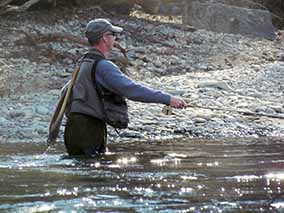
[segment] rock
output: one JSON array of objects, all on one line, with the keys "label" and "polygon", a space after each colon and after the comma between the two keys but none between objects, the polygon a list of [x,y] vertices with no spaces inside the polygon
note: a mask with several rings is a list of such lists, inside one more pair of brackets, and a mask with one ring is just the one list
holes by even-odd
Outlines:
[{"label": "rock", "polygon": [[201,113],[203,114],[199,113],[198,114],[194,114],[194,117],[203,119],[207,121],[211,119],[212,118],[212,114],[206,113]]},{"label": "rock", "polygon": [[138,0],[138,3],[141,4],[146,12],[154,14],[158,12],[161,4],[162,4],[162,1],[160,0]]},{"label": "rock", "polygon": [[284,53],[277,53],[276,58],[279,62],[280,61],[284,62]]},{"label": "rock", "polygon": [[9,66],[6,65],[4,61],[0,61],[0,96],[3,96],[9,94],[11,89],[9,83],[11,79],[10,78],[10,70]]},{"label": "rock", "polygon": [[200,88],[207,87],[209,87],[221,89],[228,91],[235,92],[235,90],[230,87],[226,82],[220,81],[204,81],[206,82],[202,82],[198,84],[199,89]]},{"label": "rock", "polygon": [[150,120],[147,119],[140,122],[144,124],[142,125],[158,125],[159,124],[156,120],[150,119],[152,120],[148,119]]},{"label": "rock", "polygon": [[207,122],[207,120],[203,118],[197,117],[192,120],[196,123],[203,123]]},{"label": "rock", "polygon": [[9,117],[12,118],[24,117],[25,116],[25,112],[18,110],[14,110],[9,112]]},{"label": "rock", "polygon": [[10,121],[6,119],[7,118],[1,117],[0,118],[0,124],[6,124]]},{"label": "rock", "polygon": [[141,132],[135,131],[128,130],[130,131],[127,131],[120,133],[120,137],[133,138],[143,138],[143,134],[142,136]]},{"label": "rock", "polygon": [[280,106],[272,106],[271,108],[277,113],[284,113],[284,108]]},{"label": "rock", "polygon": [[48,95],[49,94],[53,96],[59,96],[61,94],[61,90],[59,89],[52,89],[48,91]]},{"label": "rock", "polygon": [[37,106],[35,110],[37,114],[38,113],[42,115],[45,115],[50,113],[50,110],[47,108],[43,106]]},{"label": "rock", "polygon": [[258,107],[255,111],[258,113],[262,113],[273,114],[275,113],[274,109],[263,106],[260,106],[262,107]]},{"label": "rock", "polygon": [[163,65],[161,61],[158,60],[153,62],[155,66],[159,68],[163,66],[161,65]]},{"label": "rock", "polygon": [[224,118],[224,122],[231,123],[239,122],[241,120],[237,117],[234,117],[230,115],[224,115],[223,118],[224,116],[223,120]]},{"label": "rock", "polygon": [[189,1],[186,4],[186,8],[183,17],[183,23],[191,25],[199,29],[205,29],[217,32],[220,32],[236,34],[249,35],[266,38],[272,40],[274,40],[276,37],[272,23],[272,17],[270,12],[268,11],[256,9],[249,9],[238,7],[236,7],[218,3],[203,3],[196,1],[193,2]]}]

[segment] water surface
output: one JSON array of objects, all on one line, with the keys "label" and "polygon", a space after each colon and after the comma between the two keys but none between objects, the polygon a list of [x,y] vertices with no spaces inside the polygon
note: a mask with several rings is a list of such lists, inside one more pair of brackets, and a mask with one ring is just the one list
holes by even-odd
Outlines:
[{"label": "water surface", "polygon": [[44,143],[17,143],[9,144],[0,142],[0,212],[102,212],[251,212],[284,211],[284,196],[283,192],[284,176],[284,151],[283,140],[275,139],[230,139],[218,141],[184,139],[180,140],[153,142],[135,142],[109,145],[110,152],[98,159],[71,159],[66,157],[63,146],[60,144],[44,153],[46,148]]}]

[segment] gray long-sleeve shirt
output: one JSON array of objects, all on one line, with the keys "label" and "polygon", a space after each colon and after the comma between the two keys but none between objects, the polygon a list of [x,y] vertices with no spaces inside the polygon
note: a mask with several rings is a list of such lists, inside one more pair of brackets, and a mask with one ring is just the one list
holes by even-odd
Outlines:
[{"label": "gray long-sleeve shirt", "polygon": [[108,60],[102,60],[97,64],[96,75],[96,81],[104,87],[117,94],[125,97],[129,99],[134,101],[138,101],[148,103],[153,103],[170,104],[171,97],[169,94],[143,86],[135,82],[122,73],[117,66]]}]

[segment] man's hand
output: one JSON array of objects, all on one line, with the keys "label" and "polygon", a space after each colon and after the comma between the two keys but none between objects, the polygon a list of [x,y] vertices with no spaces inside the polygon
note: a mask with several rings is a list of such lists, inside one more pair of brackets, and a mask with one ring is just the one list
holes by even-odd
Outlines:
[{"label": "man's hand", "polygon": [[187,103],[181,98],[179,97],[171,96],[170,105],[171,107],[178,108],[180,109],[185,108],[187,107]]}]

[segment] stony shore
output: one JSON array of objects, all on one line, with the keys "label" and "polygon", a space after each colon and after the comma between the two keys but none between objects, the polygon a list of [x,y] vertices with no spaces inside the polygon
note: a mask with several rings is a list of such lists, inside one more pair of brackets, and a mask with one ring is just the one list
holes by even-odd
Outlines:
[{"label": "stony shore", "polygon": [[[23,44],[17,42],[27,34],[62,32],[83,37],[84,27],[87,21],[95,17],[104,17],[111,18],[115,24],[125,27],[125,32],[119,39],[120,43],[127,48],[130,64],[127,69],[131,77],[142,84],[186,98],[190,104],[241,111],[247,110],[257,113],[275,114],[284,116],[284,41],[272,41],[256,38],[250,38],[238,35],[222,34],[199,30],[193,32],[184,27],[180,27],[180,19],[163,19],[163,23],[159,22],[161,17],[146,16],[141,13],[133,13],[133,17],[120,17],[107,14],[95,8],[78,10],[68,17],[59,11],[40,14],[32,13],[23,14],[13,17],[1,18],[0,25],[1,40],[0,45],[0,75],[2,75],[3,93],[0,104],[0,142],[13,142],[26,141],[45,142],[48,134],[48,125],[62,86],[69,78],[76,61],[88,48],[78,44],[66,42],[56,42],[42,43],[37,45]],[[235,112],[211,110],[192,107],[182,110],[174,110],[175,115],[164,115],[161,111],[163,106],[155,104],[146,104],[129,101],[129,107],[131,122],[129,128],[120,132],[120,137],[110,126],[109,141],[150,140],[179,137],[200,138],[247,137],[284,137],[284,119],[250,116],[245,116]],[[59,140],[62,140],[62,129]]]}]

